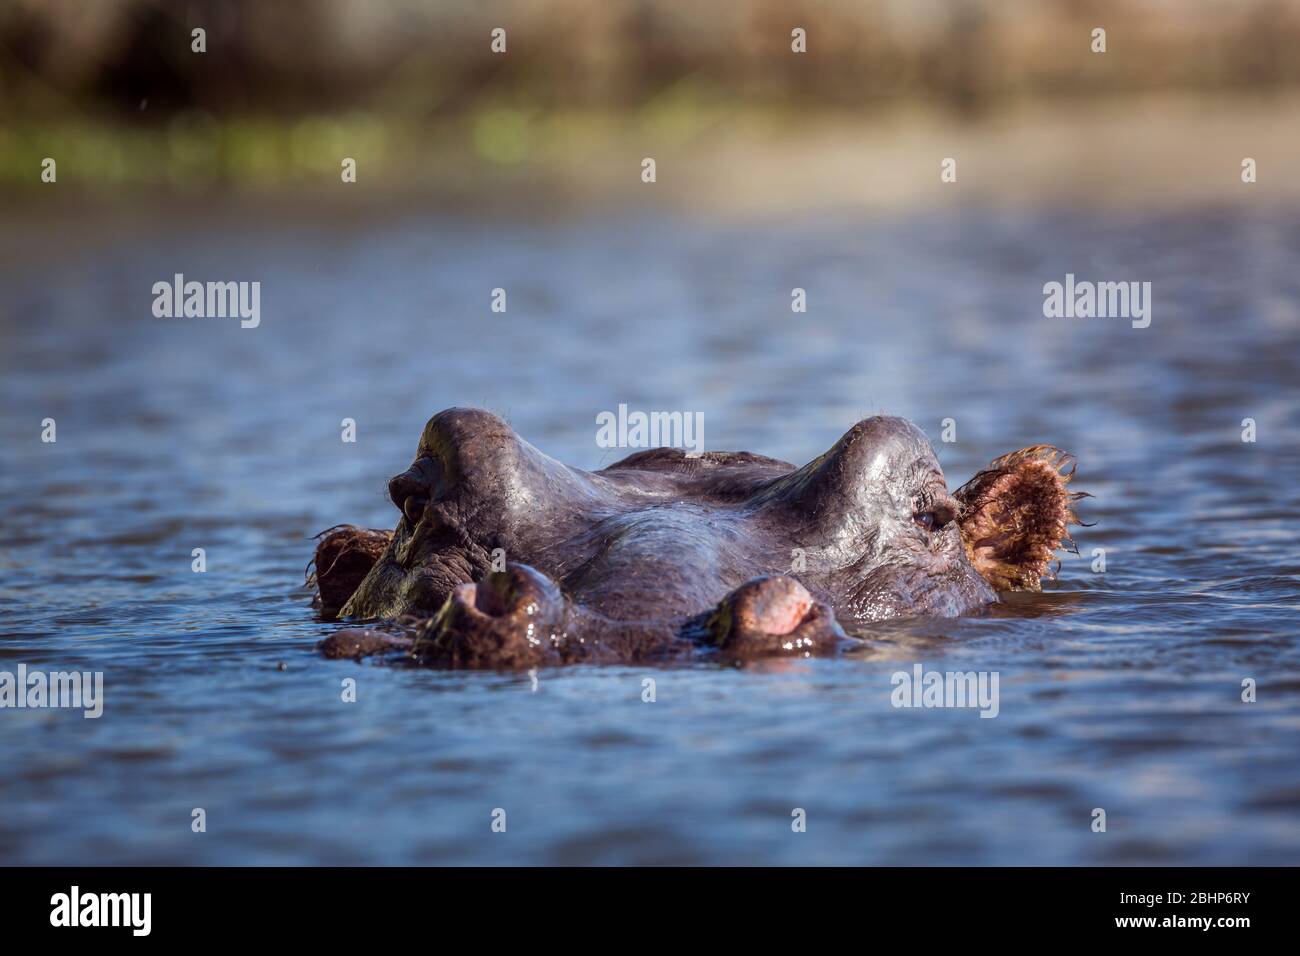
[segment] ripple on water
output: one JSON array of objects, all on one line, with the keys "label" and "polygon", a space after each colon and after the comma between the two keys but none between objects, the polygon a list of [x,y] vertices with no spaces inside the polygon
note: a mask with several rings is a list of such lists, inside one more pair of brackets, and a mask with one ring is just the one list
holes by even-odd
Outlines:
[{"label": "ripple on water", "polygon": [[[0,556],[0,662],[104,671],[106,713],[6,712],[0,724],[6,771],[0,787],[0,857],[9,863],[1179,863],[1300,862],[1300,768],[1293,755],[1300,714],[1295,518],[1300,515],[1295,310],[1296,213],[1219,211],[1160,217],[970,213],[892,221],[817,220],[764,230],[663,219],[508,225],[430,219],[423,214],[329,236],[293,228],[235,228],[207,240],[143,235],[110,253],[69,244],[61,254],[104,267],[82,273],[4,272],[0,505],[6,544]],[[332,627],[315,619],[299,586],[315,532],[343,521],[391,527],[385,481],[406,464],[426,417],[451,404],[485,404],[552,455],[588,468],[611,460],[594,442],[594,414],[619,405],[703,411],[708,444],[809,461],[859,418],[882,411],[909,416],[936,437],[945,417],[957,418],[959,441],[936,448],[953,486],[1000,452],[1046,440],[1076,452],[1084,527],[1056,582],[959,621],[892,621],[857,629],[866,646],[841,660],[750,667],[578,668],[527,675],[451,674],[321,659],[312,648]],[[254,335],[210,324],[154,321],[126,291],[150,287],[159,263],[185,259],[188,271],[266,275],[277,306]],[[1095,261],[1156,281],[1161,303],[1151,329],[1041,318],[1041,283]],[[918,661],[930,669],[999,672],[1000,716],[892,707],[890,674]],[[484,334],[481,288],[511,287],[511,334]],[[782,298],[795,283],[817,289],[810,312],[791,325]],[[189,812],[203,805],[221,840],[192,840]],[[56,445],[33,443],[30,424],[52,414],[60,425]],[[508,842],[489,831],[493,808],[508,811]],[[337,440],[341,417],[360,423],[356,445]],[[1108,809],[1107,834],[1089,830],[1096,806]],[[1258,441],[1242,443],[1240,420],[1257,419]],[[807,812],[807,833],[791,834],[794,809]],[[1257,681],[1256,703],[1241,701],[1244,678]],[[191,571],[192,549],[205,549],[207,571]],[[656,702],[642,702],[644,678],[655,677]],[[356,703],[341,700],[345,678],[356,680]]]}]

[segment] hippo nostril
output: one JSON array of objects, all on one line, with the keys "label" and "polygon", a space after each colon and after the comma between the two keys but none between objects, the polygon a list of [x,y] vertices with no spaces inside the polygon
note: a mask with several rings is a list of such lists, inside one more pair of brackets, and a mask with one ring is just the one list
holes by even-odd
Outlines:
[{"label": "hippo nostril", "polygon": [[482,614],[493,617],[502,617],[508,609],[507,583],[494,579],[494,577],[476,587],[475,606]]},{"label": "hippo nostril", "polygon": [[428,478],[421,466],[424,461],[418,461],[405,472],[391,479],[388,484],[389,497],[395,505],[413,524],[419,521],[428,503],[430,495],[430,486]]},{"label": "hippo nostril", "polygon": [[429,500],[426,496],[413,494],[406,497],[402,505],[402,512],[411,524],[417,524],[422,517]]},{"label": "hippo nostril", "polygon": [[736,618],[745,628],[767,634],[782,635],[791,633],[804,622],[813,606],[813,598],[799,582],[784,575],[759,579],[748,583],[734,593]]}]

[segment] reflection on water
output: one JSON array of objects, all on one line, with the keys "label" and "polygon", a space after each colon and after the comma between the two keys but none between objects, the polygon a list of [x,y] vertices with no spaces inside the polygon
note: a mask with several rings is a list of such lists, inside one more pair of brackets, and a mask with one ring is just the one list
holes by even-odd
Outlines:
[{"label": "reflection on water", "polygon": [[[354,228],[233,227],[90,244],[71,231],[45,265],[3,266],[1,665],[105,671],[105,717],[48,711],[0,712],[0,860],[11,863],[777,862],[782,863],[1300,863],[1296,520],[1300,480],[1295,380],[1300,343],[1300,217],[1211,211],[1158,218],[970,213],[908,221],[813,221],[756,228],[637,218],[509,226],[423,216]],[[641,702],[643,668],[576,668],[529,675],[457,674],[322,661],[312,646],[332,628],[313,619],[300,584],[314,532],[341,521],[392,526],[385,481],[406,465],[426,417],[454,403],[488,406],[549,453],[588,468],[622,456],[596,447],[595,415],[619,405],[702,411],[709,445],[806,462],[869,413],[906,414],[938,439],[943,418],[956,419],[958,442],[937,447],[953,487],[995,455],[1040,440],[1077,453],[1087,529],[1050,590],[960,621],[891,621],[869,631],[870,651],[834,661],[661,670],[654,704]],[[1153,324],[1042,318],[1042,285],[1066,275],[1153,282]],[[152,319],[150,286],[174,275],[262,281],[262,322]],[[932,669],[1000,672],[1001,713],[892,709],[890,674],[919,660]],[[508,835],[489,833],[492,808],[508,809]],[[790,313],[791,288],[808,289],[808,314]],[[358,702],[340,702],[340,679],[358,678]],[[39,422],[56,418],[58,443],[40,444]],[[508,289],[508,313],[488,310],[494,287]],[[793,807],[808,810],[808,833],[790,833]],[[1259,681],[1258,703],[1239,702],[1245,677]],[[192,808],[207,810],[208,833],[190,833]],[[357,420],[357,444],[339,441],[341,419]],[[1092,808],[1107,809],[1108,833],[1091,833]],[[1243,418],[1257,421],[1258,442],[1240,441]],[[191,573],[191,549],[202,547],[208,571]],[[1106,573],[1093,573],[1094,549],[1105,548]]]}]

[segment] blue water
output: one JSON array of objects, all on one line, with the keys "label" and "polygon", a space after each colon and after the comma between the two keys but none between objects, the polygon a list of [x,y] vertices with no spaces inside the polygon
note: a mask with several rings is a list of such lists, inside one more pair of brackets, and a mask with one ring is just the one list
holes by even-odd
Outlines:
[{"label": "blue water", "polygon": [[[104,717],[57,710],[0,710],[0,863],[541,863],[1300,863],[1300,656],[1298,649],[1300,211],[1207,209],[1162,215],[976,210],[899,218],[847,217],[732,224],[629,212],[482,222],[420,211],[361,219],[213,212],[213,216],[136,218],[129,229],[68,219],[36,229],[8,216],[0,275],[0,666],[103,671]],[[596,447],[596,413],[619,405],[704,413],[706,444],[805,462],[870,413],[905,414],[931,434],[952,488],[997,454],[1045,440],[1077,454],[1086,528],[1047,591],[961,621],[896,621],[864,632],[871,650],[848,658],[747,667],[578,667],[525,674],[457,673],[322,660],[313,644],[335,628],[314,618],[302,580],[315,532],[340,522],[393,527],[384,483],[408,464],[424,421],[457,403],[492,408],[541,449],[574,465],[597,468],[622,456]],[[152,317],[150,286],[174,275],[262,281],[262,323]],[[1136,330],[1124,319],[1044,319],[1041,288],[1066,276],[1153,282],[1152,326]],[[1000,714],[892,708],[890,675],[919,661],[928,669],[999,672]],[[808,313],[790,313],[793,286],[808,289]],[[508,290],[508,312],[489,311],[492,288]],[[340,442],[340,420],[356,419],[358,442]],[[938,442],[944,418],[957,420],[957,442]],[[57,443],[39,441],[44,417],[57,420]],[[1257,702],[1241,702],[1243,678],[1258,681]],[[207,832],[191,832],[193,808],[206,810]],[[343,679],[356,678],[358,700],[341,701]],[[1092,832],[1093,808],[1106,809],[1107,832]],[[493,809],[507,811],[506,833],[491,832]],[[1243,418],[1256,420],[1257,442],[1241,441]],[[791,832],[793,809],[806,810],[807,832]],[[191,571],[191,549],[202,547],[208,571]],[[644,678],[656,679],[656,702],[641,701]]]}]

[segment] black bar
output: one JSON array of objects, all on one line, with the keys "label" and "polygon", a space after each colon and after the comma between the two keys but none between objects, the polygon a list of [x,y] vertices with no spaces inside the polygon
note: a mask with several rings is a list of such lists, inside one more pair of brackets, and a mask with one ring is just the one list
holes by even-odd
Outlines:
[{"label": "black bar", "polygon": [[[1230,945],[1261,931],[1271,935],[1285,930],[1295,871],[1286,869],[1128,868],[1110,869],[599,869],[215,868],[34,868],[1,870],[0,919],[7,940],[35,937],[54,942],[132,941],[144,926],[144,896],[129,909],[121,895],[105,901],[98,894],[148,894],[148,939],[207,944],[283,938],[299,943],[374,942],[410,934],[453,933],[466,946],[500,943],[503,936],[517,934],[534,948],[567,929],[588,937],[597,925],[622,936],[683,940],[704,922],[736,939],[798,929],[820,935],[834,928],[867,945],[882,932],[913,934],[917,940],[1073,940],[1098,938],[1185,942],[1196,937]],[[54,926],[51,921],[69,922],[74,885],[80,906],[78,921],[119,912],[118,926]]]}]

